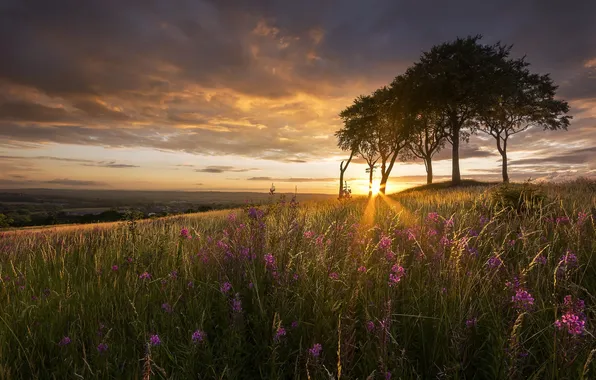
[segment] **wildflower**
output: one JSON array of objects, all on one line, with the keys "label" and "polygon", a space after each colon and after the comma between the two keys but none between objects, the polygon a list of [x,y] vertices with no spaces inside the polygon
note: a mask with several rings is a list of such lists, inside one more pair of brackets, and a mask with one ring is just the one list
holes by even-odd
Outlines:
[{"label": "wildflower", "polygon": [[362,273],[366,273],[367,272],[367,268],[365,266],[361,266],[358,268],[358,272]]},{"label": "wildflower", "polygon": [[444,225],[445,228],[448,229],[453,227],[455,221],[453,217],[449,218],[451,219],[445,220]]},{"label": "wildflower", "polygon": [[266,254],[265,256],[264,254],[265,265],[268,270],[277,270],[275,258],[272,254]]},{"label": "wildflower", "polygon": [[276,331],[274,338],[274,341],[279,342],[282,338],[286,336],[286,329],[280,326]]},{"label": "wildflower", "polygon": [[530,293],[523,289],[517,289],[516,293],[511,299],[516,309],[529,311],[534,304],[534,298]]},{"label": "wildflower", "polygon": [[49,297],[51,293],[50,289],[46,288],[43,290],[43,294],[44,298],[45,298]]},{"label": "wildflower", "polygon": [[97,347],[97,349],[99,353],[103,353],[107,352],[108,348],[108,345],[105,343],[100,343]]},{"label": "wildflower", "polygon": [[516,242],[517,241],[513,239],[508,241],[508,245],[511,247],[515,246]]},{"label": "wildflower", "polygon": [[578,315],[569,312],[564,314],[560,320],[555,320],[555,326],[560,330],[566,327],[568,332],[571,335],[581,335],[585,330],[585,320],[581,319]]},{"label": "wildflower", "polygon": [[405,269],[401,266],[397,264],[394,264],[392,268],[392,273],[389,274],[389,286],[393,286],[400,282],[402,277],[405,275]]},{"label": "wildflower", "polygon": [[338,280],[339,278],[339,276],[337,272],[333,272],[329,274],[329,278],[333,280]]},{"label": "wildflower", "polygon": [[476,318],[472,318],[467,320],[466,320],[465,324],[467,328],[472,328],[476,326],[477,324],[477,320]]},{"label": "wildflower", "polygon": [[152,275],[147,272],[143,272],[143,273],[139,275],[139,279],[151,279]]},{"label": "wildflower", "polygon": [[577,266],[577,261],[578,263],[577,257],[571,250],[567,250],[565,254],[560,258],[560,263],[565,266],[568,267],[572,267]]},{"label": "wildflower", "polygon": [[149,342],[151,346],[157,346],[161,344],[161,340],[159,336],[160,335],[154,334],[150,336]]},{"label": "wildflower", "polygon": [[366,322],[366,328],[368,332],[370,332],[374,331],[375,327],[375,325],[373,321],[371,320]]},{"label": "wildflower", "polygon": [[440,240],[440,244],[443,246],[447,246],[451,245],[452,241],[446,236],[443,236]]},{"label": "wildflower", "polygon": [[34,295],[31,297],[32,302],[33,301],[37,301],[38,299],[38,297]]},{"label": "wildflower", "polygon": [[173,311],[173,310],[172,306],[168,303],[163,303],[161,307],[167,313],[172,313]]},{"label": "wildflower", "polygon": [[134,260],[130,257],[129,256],[126,260],[128,263],[132,263],[133,261]]},{"label": "wildflower", "polygon": [[298,327],[298,321],[293,321],[291,324],[291,326],[293,329]]},{"label": "wildflower", "polygon": [[577,299],[574,303],[572,295],[568,295],[564,297],[564,302],[563,307],[564,313],[560,319],[556,320],[554,324],[557,329],[561,330],[566,328],[570,335],[582,335],[585,330],[586,317],[584,311],[585,304],[583,300]]},{"label": "wildflower", "polygon": [[314,232],[312,231],[305,231],[304,233],[304,237],[308,239],[310,239],[314,237]]},{"label": "wildflower", "polygon": [[235,313],[241,313],[242,311],[242,303],[239,297],[239,293],[237,293],[232,301],[232,311]]},{"label": "wildflower", "polygon": [[427,221],[437,223],[439,222],[440,218],[439,214],[436,212],[429,212],[427,216]]},{"label": "wildflower", "polygon": [[194,286],[194,285],[193,281],[189,281],[187,285],[188,288],[193,288]]},{"label": "wildflower", "polygon": [[385,380],[390,380],[392,376],[391,373],[392,372],[387,371],[385,374]]},{"label": "wildflower", "polygon": [[493,269],[501,267],[503,264],[502,260],[497,256],[492,256],[487,262],[488,267]]},{"label": "wildflower", "polygon": [[172,272],[171,270],[170,277],[173,279],[177,279],[178,275],[178,272],[175,270],[173,270]]},{"label": "wildflower", "polygon": [[477,237],[479,235],[477,231],[474,229],[470,229],[468,232],[468,236],[471,237]]},{"label": "wildflower", "polygon": [[220,291],[224,294],[226,294],[232,289],[232,285],[228,282],[224,282],[220,287]]},{"label": "wildflower", "polygon": [[557,217],[555,221],[556,224],[566,224],[570,222],[570,218],[566,216],[561,216],[563,217]]},{"label": "wildflower", "polygon": [[392,241],[390,237],[383,235],[385,236],[382,236],[379,242],[379,248],[382,250],[386,250],[390,248],[391,248]]},{"label": "wildflower", "polygon": [[184,239],[192,239],[192,237],[188,229],[186,228],[182,228],[180,232],[180,237]]},{"label": "wildflower", "polygon": [[194,344],[195,343],[199,343],[203,342],[206,336],[205,332],[204,332],[200,330],[197,330],[193,332],[191,338]]},{"label": "wildflower", "polygon": [[313,345],[308,351],[311,356],[315,358],[319,357],[322,350],[322,345],[318,343],[317,343]]},{"label": "wildflower", "polygon": [[118,271],[119,268],[118,265],[114,265],[111,267],[112,271],[116,272],[117,271]]},{"label": "wildflower", "polygon": [[545,256],[541,255],[537,257],[535,261],[536,262],[540,264],[545,265],[547,262],[547,260]]},{"label": "wildflower", "polygon": [[71,343],[71,339],[67,336],[64,336],[60,341],[58,344],[60,345],[58,346],[65,346]]},{"label": "wildflower", "polygon": [[249,289],[251,289],[252,290],[254,286],[254,285],[251,281],[248,285]]},{"label": "wildflower", "polygon": [[257,220],[261,219],[264,215],[264,211],[253,207],[252,207],[248,210],[248,214],[249,218],[256,220]]},{"label": "wildflower", "polygon": [[294,273],[292,277],[294,281],[297,281],[299,279],[299,275],[296,273]]}]

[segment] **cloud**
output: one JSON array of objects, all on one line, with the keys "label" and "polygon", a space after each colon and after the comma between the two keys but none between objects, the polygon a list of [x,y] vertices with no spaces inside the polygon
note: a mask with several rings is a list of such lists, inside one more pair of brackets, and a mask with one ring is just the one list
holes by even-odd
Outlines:
[{"label": "cloud", "polygon": [[571,150],[564,153],[541,157],[520,159],[511,161],[511,164],[520,166],[525,165],[539,164],[542,165],[547,164],[568,165],[572,165],[592,163],[596,163],[596,147]]},{"label": "cloud", "polygon": [[[551,72],[562,96],[574,101],[584,100],[587,109],[572,106],[573,112],[582,111],[586,118],[595,111],[590,99],[596,99],[595,68],[596,25],[592,19],[596,11],[595,1],[568,3],[505,0],[501,2],[462,1],[453,3],[376,1],[374,5],[349,0],[340,7],[316,0],[300,1],[198,0],[167,7],[164,2],[113,1],[71,2],[56,5],[43,0],[3,3],[0,19],[0,146],[33,148],[48,144],[71,144],[89,146],[142,148],[209,155],[232,155],[294,163],[311,162],[339,155],[333,134],[342,124],[336,115],[358,95],[388,83],[434,44],[471,34],[484,34],[487,44],[498,40],[514,44],[514,55],[526,55],[535,72]],[[575,128],[579,119],[575,119],[568,135],[528,133],[515,140],[538,151],[549,147],[549,139],[596,141],[595,133]],[[461,158],[488,158],[496,154],[492,140],[463,144]],[[435,157],[438,161],[450,159],[449,147]],[[197,170],[209,173],[233,171],[207,167]],[[133,165],[114,163],[104,167],[125,168]]]},{"label": "cloud", "polygon": [[80,159],[60,157],[48,156],[14,156],[2,155],[0,159],[13,160],[42,160],[57,161],[77,163],[81,164],[83,166],[89,166],[111,168],[136,168],[141,166],[129,164],[118,163],[114,161],[97,161],[85,159]]},{"label": "cloud", "polygon": [[255,168],[235,168],[231,166],[209,166],[201,169],[196,169],[193,171],[197,172],[208,173],[212,173],[237,172],[241,172],[256,171],[261,169]]},{"label": "cloud", "polygon": [[[336,181],[339,179],[330,177],[324,178],[299,178],[301,177],[295,178],[292,177],[288,178],[284,178],[264,177],[251,177],[246,180],[253,181],[262,181],[285,182],[327,182]],[[349,180],[351,179],[346,179]]]},{"label": "cloud", "polygon": [[79,180],[64,178],[60,178],[62,179],[55,179],[47,181],[44,181],[43,183],[55,185],[60,185],[76,187],[100,186],[104,186],[105,184],[101,182],[84,180]]}]

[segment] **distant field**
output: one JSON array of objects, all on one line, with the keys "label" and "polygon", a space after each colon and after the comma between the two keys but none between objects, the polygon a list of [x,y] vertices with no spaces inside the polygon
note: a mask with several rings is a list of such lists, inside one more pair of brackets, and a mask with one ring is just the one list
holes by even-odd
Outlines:
[{"label": "distant field", "polygon": [[469,183],[467,187],[451,188],[446,185],[420,188],[389,196],[298,203],[279,202],[279,197],[261,206],[121,223],[61,227],[0,233],[0,379],[138,378],[297,379],[592,379],[596,371],[596,183],[578,181],[570,184],[529,187],[517,185],[506,188]]}]

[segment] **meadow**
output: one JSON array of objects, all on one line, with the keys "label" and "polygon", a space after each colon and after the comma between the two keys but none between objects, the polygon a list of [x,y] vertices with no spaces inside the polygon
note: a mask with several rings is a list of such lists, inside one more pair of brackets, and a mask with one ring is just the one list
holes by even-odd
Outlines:
[{"label": "meadow", "polygon": [[596,183],[580,180],[560,185],[543,185],[523,194],[520,184],[505,190],[497,186],[416,189],[389,196],[305,203],[273,195],[266,204],[239,209],[124,223],[31,231],[4,232],[0,237],[0,379],[154,378],[193,379],[596,379],[596,340],[593,334],[596,308]]}]

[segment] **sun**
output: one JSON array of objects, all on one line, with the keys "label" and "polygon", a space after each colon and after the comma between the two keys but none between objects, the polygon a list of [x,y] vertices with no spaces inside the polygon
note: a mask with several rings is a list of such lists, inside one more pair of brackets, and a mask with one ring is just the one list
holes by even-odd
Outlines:
[{"label": "sun", "polygon": [[377,195],[379,193],[380,189],[380,183],[378,182],[373,182],[372,189],[372,193],[373,195]]}]

